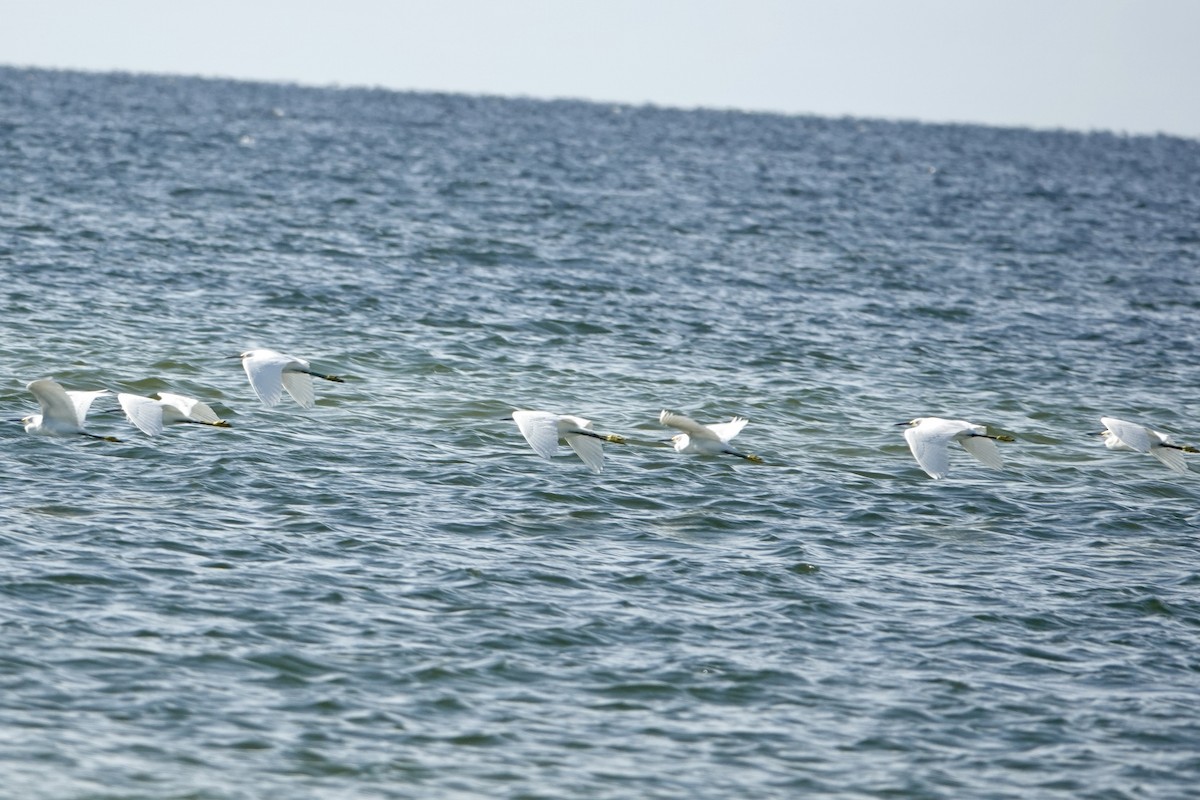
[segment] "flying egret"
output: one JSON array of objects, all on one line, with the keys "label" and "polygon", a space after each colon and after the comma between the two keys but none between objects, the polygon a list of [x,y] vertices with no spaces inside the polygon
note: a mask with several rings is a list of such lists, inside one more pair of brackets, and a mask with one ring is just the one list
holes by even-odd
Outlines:
[{"label": "flying egret", "polygon": [[1014,441],[1011,436],[990,436],[985,426],[971,423],[963,420],[950,420],[934,417],[922,417],[898,425],[910,426],[903,433],[914,457],[922,469],[935,479],[945,478],[949,468],[949,445],[957,440],[968,452],[985,465],[1002,470],[1003,464],[995,441]]},{"label": "flying egret", "polygon": [[97,439],[116,442],[121,441],[113,437],[100,436],[86,432],[83,427],[90,406],[97,397],[108,394],[107,390],[85,391],[67,391],[53,379],[45,378],[30,382],[26,387],[37,399],[42,413],[26,416],[21,420],[27,432],[54,436],[82,435]]},{"label": "flying egret", "polygon": [[625,438],[615,434],[605,434],[594,432],[592,421],[576,416],[555,414],[550,412],[531,410],[514,410],[511,417],[528,443],[537,454],[549,460],[554,457],[560,438],[565,439],[567,443],[593,472],[600,473],[603,468],[603,442],[625,444]]},{"label": "flying egret", "polygon": [[1136,423],[1109,417],[1102,417],[1101,422],[1107,428],[1098,435],[1106,437],[1104,443],[1107,448],[1114,450],[1127,450],[1147,453],[1157,459],[1169,468],[1177,472],[1187,474],[1189,469],[1182,454],[1184,452],[1195,453],[1200,451],[1191,446],[1175,444],[1169,435]]},{"label": "flying egret", "polygon": [[230,427],[229,423],[221,419],[208,405],[197,399],[166,392],[160,392],[157,399],[119,392],[117,398],[119,403],[129,421],[149,437],[162,433],[165,425],[174,424],[200,424],[221,427]]},{"label": "flying egret", "polygon": [[724,454],[734,455],[755,463],[762,463],[760,456],[739,452],[728,445],[729,441],[738,435],[748,422],[745,418],[734,416],[729,422],[703,425],[686,416],[662,409],[659,420],[661,424],[684,432],[671,437],[675,451],[682,453]]},{"label": "flying egret", "polygon": [[339,383],[344,382],[340,377],[313,372],[308,361],[286,355],[270,349],[253,349],[240,354],[243,366],[252,387],[264,405],[268,407],[276,406],[280,402],[283,388],[301,407],[310,408],[316,404],[312,382],[312,376]]}]

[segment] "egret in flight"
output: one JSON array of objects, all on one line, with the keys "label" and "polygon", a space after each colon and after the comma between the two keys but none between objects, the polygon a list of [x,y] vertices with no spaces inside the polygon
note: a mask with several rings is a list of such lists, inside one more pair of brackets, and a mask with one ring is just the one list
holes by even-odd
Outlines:
[{"label": "egret in flight", "polygon": [[1013,441],[1013,437],[989,435],[985,426],[961,420],[950,420],[934,417],[922,417],[898,425],[908,426],[904,433],[905,438],[914,457],[922,469],[935,479],[945,478],[949,468],[949,447],[952,442],[959,442],[964,449],[985,465],[1002,470],[1003,464],[995,441]]},{"label": "egret in flight", "polygon": [[108,394],[107,390],[83,391],[67,391],[53,379],[45,378],[30,382],[26,387],[38,401],[42,413],[26,416],[21,420],[27,432],[55,436],[82,435],[92,438],[116,442],[121,440],[112,437],[99,436],[84,431],[84,422],[92,403],[97,397]]},{"label": "egret in flight", "polygon": [[201,424],[219,427],[230,427],[229,423],[221,419],[208,405],[197,399],[170,393],[160,392],[157,399],[119,392],[117,399],[128,420],[146,435],[153,436],[162,433],[165,425],[176,424]]},{"label": "egret in flight", "polygon": [[560,439],[565,439],[567,443],[593,472],[600,473],[603,468],[603,442],[625,444],[625,438],[615,434],[606,434],[595,432],[592,421],[576,416],[555,414],[550,412],[533,410],[514,410],[511,417],[528,443],[537,454],[547,459],[553,458]]},{"label": "egret in flight", "polygon": [[1184,452],[1195,453],[1200,451],[1191,446],[1175,444],[1169,435],[1136,423],[1109,417],[1102,417],[1101,422],[1107,428],[1098,435],[1106,437],[1104,443],[1107,448],[1114,450],[1128,450],[1149,454],[1174,471],[1185,474],[1190,472],[1183,455]]},{"label": "egret in flight", "polygon": [[270,349],[253,349],[240,354],[243,367],[255,392],[266,407],[273,407],[279,403],[284,389],[301,407],[310,408],[315,405],[312,376],[339,383],[344,382],[340,377],[313,372],[308,361],[286,355]]},{"label": "egret in flight", "polygon": [[756,455],[741,452],[729,446],[729,441],[738,435],[747,423],[747,419],[735,416],[728,422],[703,425],[686,416],[663,409],[660,413],[660,424],[683,431],[671,437],[675,451],[682,453],[729,454],[743,458],[754,463],[762,463],[762,459]]}]

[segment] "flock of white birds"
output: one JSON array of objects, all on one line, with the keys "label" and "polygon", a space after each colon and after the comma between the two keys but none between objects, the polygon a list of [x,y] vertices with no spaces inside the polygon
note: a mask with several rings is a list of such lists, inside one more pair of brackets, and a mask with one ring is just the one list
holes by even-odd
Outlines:
[{"label": "flock of white birds", "polygon": [[[996,443],[1014,441],[1011,436],[989,434],[985,426],[962,420],[923,416],[904,423],[906,441],[919,466],[933,479],[945,479],[949,470],[951,445],[956,442],[982,463],[998,470],[1004,466]],[[534,410],[515,410],[511,417],[532,449],[545,459],[553,458],[562,439],[594,473],[602,472],[604,461],[603,442],[625,444],[624,436],[596,432],[592,422],[581,417]],[[340,377],[313,372],[308,361],[267,349],[253,349],[238,355],[253,389],[265,407],[277,406],[285,390],[302,408],[315,406],[314,377],[341,383]],[[39,403],[40,412],[21,419],[28,433],[61,436],[81,435],[113,442],[119,439],[87,433],[83,425],[94,399],[109,394],[108,390],[68,391],[53,379],[45,378],[30,382],[27,387]],[[196,424],[229,427],[210,407],[198,399],[162,392],[155,398],[118,392],[117,399],[129,422],[148,436],[159,435],[168,424]],[[743,429],[749,420],[736,416],[724,423],[702,424],[686,416],[663,409],[658,422],[681,432],[669,439],[677,452],[736,456],[754,463],[763,463],[759,456],[734,449],[730,443]],[[1170,469],[1183,474],[1190,472],[1182,453],[1200,453],[1195,447],[1176,444],[1169,435],[1137,423],[1102,416],[1104,443],[1109,449],[1135,451],[1153,456]]]}]

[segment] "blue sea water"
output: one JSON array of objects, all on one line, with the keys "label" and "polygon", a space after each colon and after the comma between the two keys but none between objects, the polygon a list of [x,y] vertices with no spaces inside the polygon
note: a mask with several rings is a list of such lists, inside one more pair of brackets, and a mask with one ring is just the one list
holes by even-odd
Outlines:
[{"label": "blue sea water", "polygon": [[[856,798],[1185,798],[1200,784],[1200,493],[1195,474],[1177,475],[1143,454],[1106,451],[1096,435],[1102,414],[1138,420],[1200,445],[1200,142],[1187,139],[787,116],[0,68],[0,404],[0,796],[18,798]],[[43,376],[75,389],[193,394],[231,421],[230,430],[182,426],[150,440],[125,423],[111,397],[97,401],[88,428],[122,443],[29,436],[15,420],[37,409],[24,384]],[[1011,436],[998,472],[955,450],[948,479],[933,482],[916,466],[895,423],[930,415],[969,419]],[[504,418],[515,406],[582,415],[631,441],[606,445],[606,470],[595,476],[568,449],[546,462]],[[260,405],[233,355],[256,345],[283,350],[347,381],[319,384],[317,408]],[[766,463],[673,453],[657,415],[665,407],[710,422],[748,416],[737,444]]]}]

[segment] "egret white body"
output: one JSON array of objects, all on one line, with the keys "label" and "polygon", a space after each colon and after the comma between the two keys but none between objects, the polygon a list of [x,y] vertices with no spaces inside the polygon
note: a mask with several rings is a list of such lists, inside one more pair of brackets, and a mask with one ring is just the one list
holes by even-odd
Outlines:
[{"label": "egret white body", "polygon": [[30,382],[27,387],[39,403],[41,413],[28,416],[21,420],[27,432],[31,433],[56,436],[83,435],[94,438],[116,440],[91,434],[84,430],[85,419],[93,401],[98,397],[107,394],[107,390],[83,391],[67,391],[53,379],[45,378]]},{"label": "egret white body", "polygon": [[1190,472],[1183,455],[1184,452],[1197,452],[1196,448],[1175,444],[1171,436],[1136,423],[1109,417],[1102,417],[1101,422],[1105,425],[1105,429],[1100,435],[1104,436],[1106,447],[1113,450],[1127,450],[1149,454],[1174,471],[1185,474]]},{"label": "egret white body", "polygon": [[747,419],[735,416],[728,422],[703,425],[686,416],[663,410],[660,414],[659,422],[683,432],[670,437],[675,450],[681,453],[726,454],[737,456],[758,463],[762,461],[758,456],[741,452],[730,446],[728,442],[738,435],[748,422]]},{"label": "egret white body", "polygon": [[229,427],[229,423],[222,420],[208,405],[197,399],[171,393],[161,392],[157,399],[119,392],[117,399],[127,418],[131,423],[148,436],[155,436],[162,433],[165,425],[180,424],[202,424],[220,427]]},{"label": "egret white body", "polygon": [[560,439],[564,439],[584,463],[596,474],[603,470],[603,442],[624,443],[624,438],[614,434],[604,434],[594,431],[592,422],[581,417],[534,410],[514,410],[512,417],[523,436],[534,451],[545,459],[554,458]]},{"label": "egret white body", "polygon": [[311,409],[315,404],[315,396],[312,381],[313,376],[335,382],[344,382],[339,377],[313,372],[308,361],[286,355],[270,349],[253,349],[240,354],[243,366],[252,387],[263,404],[268,407],[276,406],[281,401],[283,389],[302,407]]},{"label": "egret white body", "polygon": [[923,417],[899,424],[909,426],[903,433],[914,457],[922,469],[934,479],[945,479],[949,469],[949,446],[954,442],[960,443],[965,450],[985,465],[1002,470],[1003,464],[995,441],[1012,441],[1011,437],[989,435],[985,426],[961,420],[951,420],[934,417]]}]

